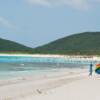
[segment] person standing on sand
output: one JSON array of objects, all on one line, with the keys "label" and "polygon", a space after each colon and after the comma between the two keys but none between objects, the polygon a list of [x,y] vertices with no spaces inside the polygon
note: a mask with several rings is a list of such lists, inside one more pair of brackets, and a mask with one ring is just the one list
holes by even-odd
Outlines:
[{"label": "person standing on sand", "polygon": [[92,76],[93,68],[93,64],[91,62],[89,70],[89,76]]}]

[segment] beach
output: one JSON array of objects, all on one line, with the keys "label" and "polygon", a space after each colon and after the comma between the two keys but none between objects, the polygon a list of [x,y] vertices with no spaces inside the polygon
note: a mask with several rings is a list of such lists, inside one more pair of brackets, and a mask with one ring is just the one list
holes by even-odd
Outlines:
[{"label": "beach", "polygon": [[[23,100],[27,99],[28,100],[32,100],[36,97],[40,97],[40,99],[42,95],[43,97],[48,95],[49,96],[49,94],[52,95],[51,93],[53,93],[52,90],[54,90],[58,88],[65,86],[63,85],[67,85],[69,84],[83,79],[86,78],[87,74],[87,73],[84,72],[80,73],[78,72],[67,74],[65,72],[63,73],[55,74],[51,75],[47,75],[38,77],[22,77],[15,79],[8,80],[4,80],[0,81],[0,100]],[[33,100],[38,100],[39,99],[35,99]],[[56,93],[55,91],[54,95]],[[49,97],[47,98],[49,99]]]},{"label": "beach", "polygon": [[0,0],[0,100],[100,100],[100,16],[99,12],[100,4],[100,0]]},{"label": "beach", "polygon": [[100,77],[94,77],[88,78],[88,77],[82,80],[75,81],[69,84],[66,84],[63,86],[53,89],[52,90],[47,92],[46,94],[42,94],[34,96],[30,96],[26,98],[22,99],[22,98],[18,100],[99,100],[100,96],[100,86],[99,88],[100,82]]},{"label": "beach", "polygon": [[0,85],[0,100],[99,100],[100,96],[99,94],[100,90],[100,86],[99,88],[100,82],[100,77],[94,74],[92,77],[89,77],[87,73],[80,73],[82,74],[77,73],[77,74],[66,76],[66,74],[62,74],[56,75],[45,77],[40,77],[40,80],[39,78],[34,80],[35,79],[29,78],[23,79],[19,79],[19,81],[14,81],[13,79],[13,82],[8,84]]},{"label": "beach", "polygon": [[[0,79],[0,100],[97,100],[99,99],[99,95],[98,96],[99,90],[99,85],[100,81],[98,76],[97,76],[94,72],[92,77],[89,77],[88,74],[89,74],[87,66],[84,69],[83,67],[77,68],[79,67],[73,68],[66,68],[68,69],[63,68],[59,70],[58,69],[56,70],[52,73],[52,69],[50,73],[47,73],[49,72],[42,74],[38,75],[34,75],[30,74],[31,75],[25,75],[11,78],[12,79]],[[64,57],[65,59],[65,56],[49,55],[50,56],[46,55],[31,55],[33,57],[54,57],[52,58],[59,57]],[[69,57],[76,60],[78,59],[83,60],[85,59],[92,60],[94,59],[91,56],[90,58],[80,57],[77,56],[76,59],[72,56],[68,56],[69,59]],[[7,55],[0,55],[2,56],[27,56],[29,57],[30,55]],[[21,67],[22,68],[26,65],[22,64],[19,64],[19,68]],[[15,66],[17,64],[12,64],[8,66],[14,65]],[[98,98],[98,99],[92,99],[94,98]],[[15,68],[17,68],[16,66]],[[17,70],[19,71],[19,69]],[[50,69],[49,70],[50,72]],[[92,94],[94,95],[91,95]]]}]

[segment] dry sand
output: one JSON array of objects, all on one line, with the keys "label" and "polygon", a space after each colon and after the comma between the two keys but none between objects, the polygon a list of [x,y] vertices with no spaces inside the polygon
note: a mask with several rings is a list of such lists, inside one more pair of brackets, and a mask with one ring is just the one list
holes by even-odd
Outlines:
[{"label": "dry sand", "polygon": [[[0,84],[0,100],[26,100],[24,99],[29,100],[37,100],[42,97],[45,98],[45,97],[49,99],[49,95],[51,96],[57,92],[58,91],[59,93],[59,88],[56,92],[55,89],[61,87],[63,88],[64,85],[67,85],[73,82],[78,81],[85,78],[88,75],[85,73],[79,74],[79,72],[77,73],[70,73],[69,75],[65,73],[61,73],[53,75],[47,76],[47,75],[35,78],[33,77],[24,77],[16,79],[8,80],[4,80],[2,81],[1,79]],[[56,99],[51,99],[54,100]],[[63,94],[63,91],[62,92]]]},{"label": "dry sand", "polygon": [[87,78],[82,80],[76,81],[72,83],[65,85],[61,87],[50,90],[47,94],[42,94],[34,96],[30,96],[26,98],[23,99],[21,98],[17,100],[100,100],[100,78],[98,77],[90,77],[92,78]]},{"label": "dry sand", "polygon": [[11,80],[1,81],[2,84],[0,86],[0,100],[99,100],[100,96],[100,76],[95,75],[95,74],[91,77],[89,77],[87,73],[76,73],[68,75],[69,74],[64,73],[62,74],[48,76],[44,76],[36,78],[30,77],[25,77],[17,79]]}]

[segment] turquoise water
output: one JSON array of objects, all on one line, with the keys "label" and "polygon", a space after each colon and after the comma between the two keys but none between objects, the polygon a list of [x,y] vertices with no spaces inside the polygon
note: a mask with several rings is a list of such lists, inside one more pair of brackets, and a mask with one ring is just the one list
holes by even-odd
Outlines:
[{"label": "turquoise water", "polygon": [[20,57],[14,56],[16,57],[8,56],[0,56],[0,79],[7,79],[16,77],[31,75],[40,75],[46,73],[58,72],[59,71],[63,69],[74,68],[84,68],[85,65],[81,64],[73,64],[69,63],[71,64],[66,63],[66,60],[65,59],[57,58],[41,58],[37,57],[39,58],[34,57],[36,58],[30,57]]},{"label": "turquoise water", "polygon": [[20,56],[0,56],[0,61],[1,63],[5,62],[3,63],[7,63],[11,62],[9,63],[13,62],[11,63],[15,62],[16,64],[16,62],[20,63],[24,63],[26,62],[29,63],[27,62],[31,63],[29,62],[42,63],[68,63],[81,64],[89,64],[92,62],[90,61],[85,60],[87,61],[76,60],[72,60],[67,58],[60,58],[46,57],[34,57]]},{"label": "turquoise water", "polygon": [[66,61],[66,59],[62,58],[57,58],[43,57],[32,57],[18,56],[0,56],[0,62],[20,62],[18,63],[24,62],[22,63],[27,62],[45,62],[43,63],[47,62],[52,63],[56,63],[60,62],[61,63],[65,63]]}]

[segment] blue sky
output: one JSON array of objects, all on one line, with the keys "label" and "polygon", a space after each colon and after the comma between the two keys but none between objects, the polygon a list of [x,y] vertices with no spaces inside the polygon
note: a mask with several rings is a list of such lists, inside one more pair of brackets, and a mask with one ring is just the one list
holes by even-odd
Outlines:
[{"label": "blue sky", "polygon": [[8,39],[11,40],[16,41],[23,44],[28,46],[33,47],[39,46],[54,40],[62,37],[67,36],[71,34],[88,31],[100,31],[100,0],[0,0],[0,38]]}]

